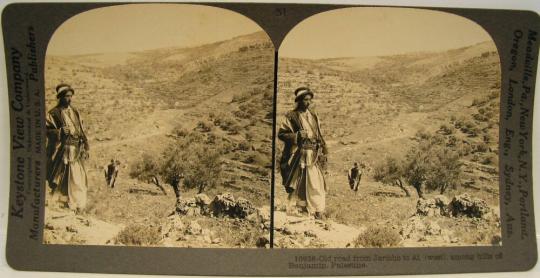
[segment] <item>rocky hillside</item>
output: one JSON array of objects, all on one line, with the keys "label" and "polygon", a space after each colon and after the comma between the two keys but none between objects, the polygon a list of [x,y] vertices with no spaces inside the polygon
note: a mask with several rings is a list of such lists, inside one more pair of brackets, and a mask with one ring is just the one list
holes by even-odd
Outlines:
[{"label": "rocky hillside", "polygon": [[[429,138],[436,138],[448,150],[459,154],[461,174],[456,188],[449,188],[445,195],[449,198],[465,193],[484,201],[497,212],[499,203],[498,166],[498,140],[500,76],[500,63],[495,46],[491,41],[461,48],[429,53],[414,53],[377,57],[350,57],[313,60],[282,57],[279,61],[277,115],[278,119],[294,106],[293,89],[302,86],[308,86],[316,92],[313,107],[321,119],[322,129],[330,148],[328,173],[325,178],[330,188],[327,197],[327,214],[330,220],[350,225],[361,230],[372,224],[387,220],[393,225],[407,225],[401,221],[415,214],[416,197],[406,198],[403,193],[373,180],[373,169],[388,157],[404,158],[407,152]],[[355,161],[365,165],[366,169],[359,194],[349,194],[347,171]],[[279,202],[284,203],[286,196],[278,178],[276,190]],[[460,244],[489,244],[490,240],[481,241],[461,239]],[[443,225],[453,227],[453,219]],[[498,228],[492,227],[491,233],[499,233]],[[428,192],[427,199],[438,192]],[[278,142],[278,150],[283,146]]]},{"label": "rocky hillside", "polygon": [[[174,195],[171,188],[166,187],[168,195],[164,196],[156,186],[143,180],[133,178],[130,174],[134,166],[148,155],[160,160],[168,147],[179,143],[183,135],[189,133],[202,138],[200,144],[220,148],[219,166],[222,171],[222,178],[216,187],[207,189],[212,196],[225,191],[248,200],[256,207],[267,205],[270,197],[271,141],[274,51],[273,46],[265,33],[260,32],[210,44],[187,48],[168,48],[129,53],[103,53],[73,56],[46,56],[46,98],[47,110],[56,104],[54,87],[62,81],[72,85],[76,92],[72,104],[79,109],[87,127],[91,146],[90,159],[87,164],[90,181],[90,194],[91,202],[88,213],[93,217],[121,224],[152,222],[164,219],[175,208]],[[102,191],[104,185],[103,168],[113,158],[118,159],[121,164],[117,185],[111,194]],[[121,202],[141,202],[144,209],[129,211],[130,206]],[[183,188],[182,193],[187,197],[195,194],[194,190]],[[118,215],[130,215],[129,223],[125,223],[127,218]],[[154,209],[146,209],[152,204],[156,205]],[[116,207],[116,211],[107,207]]]},{"label": "rocky hillside", "polygon": [[[331,162],[334,170],[342,172],[353,161],[357,160],[371,166],[384,158],[384,154],[400,154],[415,142],[413,137],[419,131],[451,133],[457,138],[451,139],[461,141],[472,147],[476,144],[486,143],[485,147],[496,153],[498,144],[498,113],[500,82],[499,60],[493,43],[485,43],[438,53],[420,53],[378,57],[312,60],[288,58],[281,58],[278,79],[278,118],[294,106],[292,97],[294,89],[299,86],[308,85],[316,91],[314,108],[322,120],[322,130],[325,134],[336,157]],[[340,154],[353,150],[348,156]],[[475,129],[475,134],[468,132],[470,128]],[[497,164],[487,163],[493,167]],[[464,122],[467,127],[462,128]],[[443,127],[446,131],[439,131]]]}]

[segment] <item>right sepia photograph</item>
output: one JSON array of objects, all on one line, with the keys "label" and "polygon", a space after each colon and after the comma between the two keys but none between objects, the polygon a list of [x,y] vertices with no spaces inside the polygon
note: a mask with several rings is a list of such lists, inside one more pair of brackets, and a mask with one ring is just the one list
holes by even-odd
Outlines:
[{"label": "right sepia photograph", "polygon": [[500,61],[495,43],[483,28],[471,20],[449,13],[420,9],[360,7],[332,10],[307,18],[290,31],[279,48],[278,71],[274,209],[274,248],[364,248],[407,247],[502,246],[499,199],[499,151]]}]

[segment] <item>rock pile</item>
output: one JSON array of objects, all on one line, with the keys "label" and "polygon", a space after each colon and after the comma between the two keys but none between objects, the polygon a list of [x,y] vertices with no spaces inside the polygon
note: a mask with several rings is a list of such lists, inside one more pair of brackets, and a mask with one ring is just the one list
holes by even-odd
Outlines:
[{"label": "rock pile", "polygon": [[403,226],[399,232],[401,236],[405,241],[416,242],[429,242],[432,244],[435,242],[451,243],[455,243],[459,240],[457,238],[453,237],[452,233],[446,230],[441,228],[439,224],[435,221],[427,221],[418,216],[412,216]]},{"label": "rock pile", "polygon": [[182,198],[177,201],[175,211],[180,215],[189,215],[187,216],[200,215],[222,217],[238,218],[243,219],[256,212],[257,211],[248,199],[240,198],[235,199],[231,193],[217,194],[212,201],[206,194],[199,194],[194,197],[188,198]]},{"label": "rock pile", "polygon": [[416,215],[423,216],[451,216],[456,217],[463,216],[471,218],[480,218],[484,219],[490,216],[493,211],[484,200],[472,197],[467,194],[463,194],[454,197],[450,203],[445,196],[441,195],[436,196],[430,199],[419,199],[416,208]]},{"label": "rock pile", "polygon": [[255,209],[251,203],[251,202],[246,199],[242,198],[235,199],[233,195],[229,193],[221,194],[216,196],[210,205],[213,215],[221,217],[224,216],[228,216],[232,218],[240,218],[242,219],[255,212]]},{"label": "rock pile", "polygon": [[[416,213],[401,226],[400,233],[404,241],[404,246],[428,246],[428,243],[432,245],[461,245],[467,242],[471,242],[475,244],[499,244],[500,240],[500,218],[498,214],[498,210],[490,207],[484,200],[465,194],[455,196],[449,201],[445,196],[439,195],[429,199],[419,199],[416,206]],[[471,236],[468,231],[474,229],[476,236]],[[461,232],[454,233],[456,230]]]},{"label": "rock pile", "polygon": [[[209,244],[219,244],[222,240],[219,235],[212,231],[204,228],[195,220],[187,221],[185,225],[184,223],[179,215],[172,215],[168,217],[166,222],[161,225],[159,229],[161,233],[162,239],[161,243],[165,246],[193,246],[188,243],[188,240],[197,246],[206,246]],[[177,243],[179,242],[185,242],[183,243]]]},{"label": "rock pile", "polygon": [[450,203],[446,197],[442,195],[438,195],[433,198],[429,199],[419,199],[417,203],[416,210],[416,215],[427,216],[440,216],[438,215],[446,216],[450,215],[449,207],[449,203]]},{"label": "rock pile", "polygon": [[[268,231],[270,228],[270,207],[268,206],[258,209],[248,200],[244,198],[235,198],[231,193],[217,194],[213,199],[204,194],[199,194],[193,197],[187,198],[180,198],[176,204],[175,211],[161,227],[162,243],[165,246],[207,247],[211,245],[226,246],[230,243],[230,239],[225,235],[219,234],[220,229],[215,227],[216,221],[226,226],[235,228],[239,234],[244,233],[247,238],[242,242],[235,242],[236,246],[245,246],[253,247],[252,244],[260,248],[269,248],[269,240]],[[200,217],[185,217],[187,216],[204,216],[210,218],[206,220]],[[246,240],[250,243],[246,245]]]},{"label": "rock pile", "polygon": [[492,213],[492,210],[487,204],[484,200],[477,198],[472,197],[466,194],[461,194],[463,195],[455,196],[450,204],[450,209],[453,217],[462,216],[476,218],[480,218],[484,219]]}]

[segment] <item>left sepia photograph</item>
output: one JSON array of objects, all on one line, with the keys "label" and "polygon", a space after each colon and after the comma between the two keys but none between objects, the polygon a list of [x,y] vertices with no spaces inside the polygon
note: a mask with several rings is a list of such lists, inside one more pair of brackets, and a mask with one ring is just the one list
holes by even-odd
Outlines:
[{"label": "left sepia photograph", "polygon": [[199,5],[171,4],[128,4],[95,9],[77,15],[69,19],[58,28],[49,42],[45,62],[47,157],[47,173],[45,215],[43,240],[45,244],[142,246],[211,248],[270,248],[270,194],[271,190],[274,59],[274,47],[269,37],[255,22],[240,14],[224,9]]}]

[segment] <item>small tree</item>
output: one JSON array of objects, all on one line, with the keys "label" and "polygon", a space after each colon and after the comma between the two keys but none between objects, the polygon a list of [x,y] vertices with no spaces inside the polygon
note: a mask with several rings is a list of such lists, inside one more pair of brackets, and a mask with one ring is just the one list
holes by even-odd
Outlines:
[{"label": "small tree", "polygon": [[460,156],[457,152],[438,146],[434,148],[431,158],[431,165],[427,174],[426,186],[431,189],[440,191],[440,194],[443,194],[449,186],[455,188],[459,182],[461,175],[461,163],[459,160]]},{"label": "small tree", "polygon": [[376,167],[374,171],[374,179],[387,185],[397,186],[403,190],[407,197],[411,196],[409,191],[404,185],[402,181],[403,177],[403,169],[401,165],[396,158],[391,157],[387,157],[385,161]]},{"label": "small tree", "polygon": [[143,155],[141,160],[137,162],[131,170],[130,175],[133,178],[138,178],[139,180],[143,180],[147,182],[150,182],[157,186],[162,192],[162,193],[166,195],[166,192],[160,183],[159,178],[160,173],[162,165],[157,158],[147,153],[143,154]]},{"label": "small tree", "polygon": [[461,176],[461,164],[460,159],[462,154],[448,147],[449,143],[444,136],[424,131],[419,131],[416,136],[418,143],[419,144],[409,149],[404,159],[400,161],[394,158],[388,158],[376,168],[374,178],[383,183],[397,186],[401,188],[407,196],[411,196],[404,186],[403,180],[415,188],[420,198],[423,198],[423,186],[430,190],[439,190],[440,194],[444,194],[448,187],[455,187],[459,184]]},{"label": "small tree", "polygon": [[162,189],[159,180],[159,176],[171,185],[174,175],[181,173],[185,176],[184,185],[189,188],[198,188],[199,193],[202,193],[206,188],[215,186],[221,182],[221,156],[224,150],[222,145],[214,145],[206,143],[208,138],[196,132],[191,132],[180,138],[166,148],[162,155],[157,157],[146,154],[142,158],[131,171],[131,176],[143,180],[152,182]]},{"label": "small tree", "polygon": [[406,156],[403,174],[409,184],[416,188],[420,197],[422,197],[422,186],[424,183],[429,190],[439,190],[442,195],[449,186],[456,187],[460,179],[461,166],[459,153],[448,148],[443,136],[437,135],[433,136],[426,136],[419,140],[418,146],[411,148]]},{"label": "small tree", "polygon": [[203,137],[196,133],[191,133],[175,143],[170,145],[165,151],[165,161],[161,170],[161,174],[169,183],[176,173],[180,172],[184,174],[185,178],[184,185],[189,188],[197,188],[200,194],[208,187],[213,187],[220,183],[221,179],[221,150],[208,144],[205,144]]},{"label": "small tree", "polygon": [[419,197],[423,198],[422,186],[426,179],[427,167],[426,158],[422,152],[418,151],[418,148],[412,148],[408,153],[404,162],[403,169],[403,175],[407,182],[416,189]]}]

